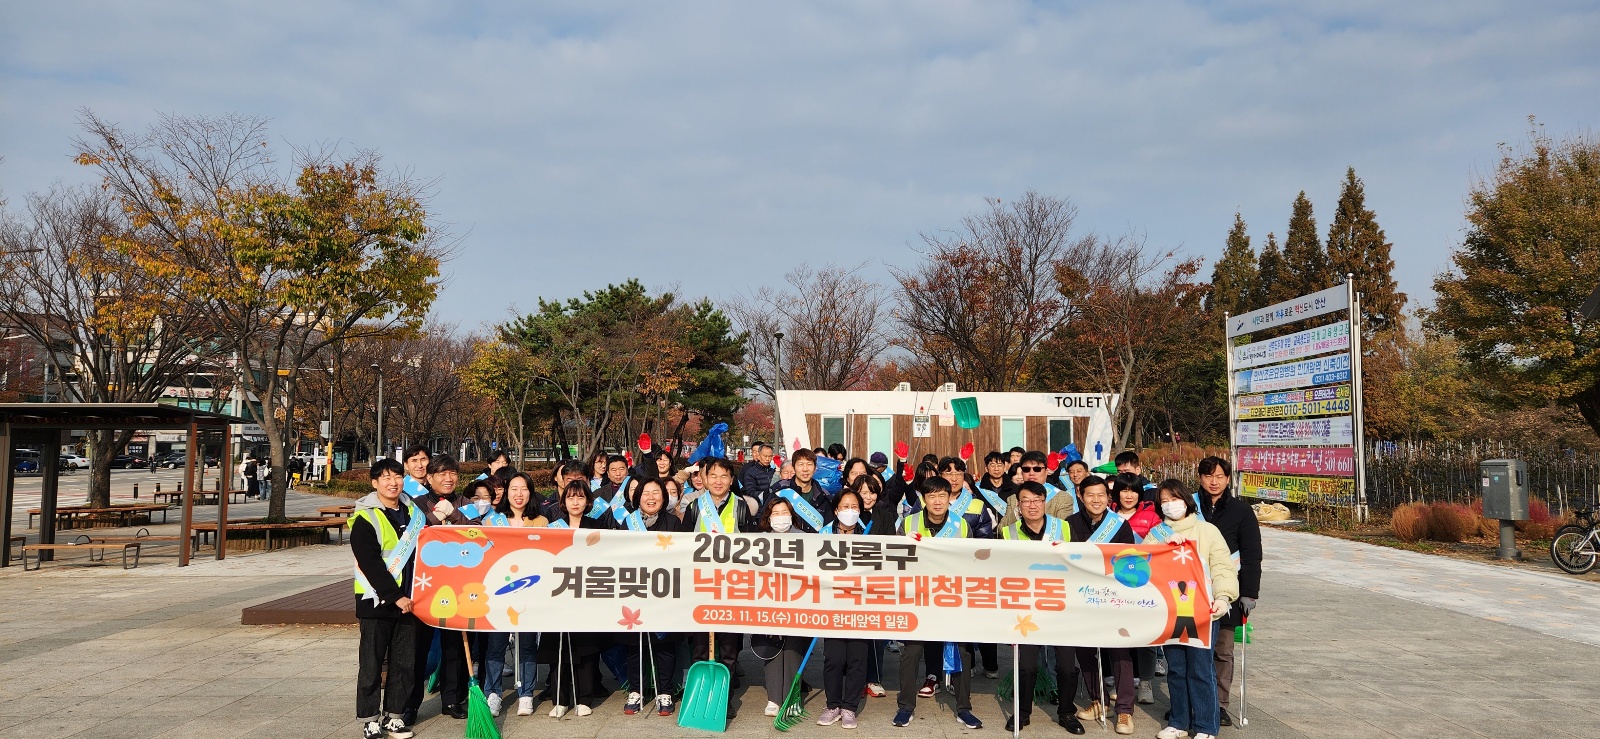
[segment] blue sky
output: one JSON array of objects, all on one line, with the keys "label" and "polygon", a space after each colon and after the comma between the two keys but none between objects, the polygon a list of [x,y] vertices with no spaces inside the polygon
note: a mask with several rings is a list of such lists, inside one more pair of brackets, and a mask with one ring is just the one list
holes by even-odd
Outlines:
[{"label": "blue sky", "polygon": [[1010,198],[1030,189],[1073,200],[1084,232],[1145,234],[1151,244],[1214,259],[1237,208],[1258,246],[1269,229],[1282,235],[1295,193],[1306,190],[1324,235],[1346,166],[1354,166],[1392,243],[1402,289],[1423,301],[1462,234],[1464,200],[1473,183],[1493,172],[1500,144],[1525,141],[1531,114],[1555,137],[1591,132],[1600,114],[1600,7],[1593,3],[1427,2],[861,2],[773,3],[71,2],[0,4],[0,188],[8,198],[89,175],[67,159],[80,107],[134,129],[163,112],[210,115],[234,112],[270,117],[279,150],[333,141],[380,150],[388,164],[434,181],[431,209],[462,241],[436,312],[468,328],[506,318],[508,310],[629,278],[717,299],[779,281],[794,265],[862,264],[888,284],[888,266],[914,264],[921,233],[953,228],[988,197]]}]

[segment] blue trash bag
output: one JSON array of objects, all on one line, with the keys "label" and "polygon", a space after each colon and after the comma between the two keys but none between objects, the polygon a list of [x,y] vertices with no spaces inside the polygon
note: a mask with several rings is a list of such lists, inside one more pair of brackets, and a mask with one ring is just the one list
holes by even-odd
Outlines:
[{"label": "blue trash bag", "polygon": [[689,458],[689,464],[693,464],[705,458],[712,457],[726,457],[726,451],[722,436],[728,429],[728,425],[724,423],[716,423],[708,432],[705,438],[696,448]]},{"label": "blue trash bag", "polygon": [[1069,443],[1058,451],[1065,457],[1063,464],[1066,464],[1084,459],[1074,443]]},{"label": "blue trash bag", "polygon": [[831,458],[821,457],[816,460],[816,469],[813,478],[819,486],[831,496],[836,494],[842,489],[842,476],[841,463]]}]

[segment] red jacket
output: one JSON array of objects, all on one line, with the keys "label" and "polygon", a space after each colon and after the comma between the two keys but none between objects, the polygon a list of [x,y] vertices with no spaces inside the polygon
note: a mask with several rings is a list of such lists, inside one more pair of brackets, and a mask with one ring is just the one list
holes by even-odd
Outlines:
[{"label": "red jacket", "polygon": [[1135,512],[1130,516],[1123,514],[1128,520],[1128,525],[1138,537],[1143,538],[1148,535],[1149,530],[1161,522],[1161,516],[1156,510],[1154,503],[1147,501],[1140,501]]}]

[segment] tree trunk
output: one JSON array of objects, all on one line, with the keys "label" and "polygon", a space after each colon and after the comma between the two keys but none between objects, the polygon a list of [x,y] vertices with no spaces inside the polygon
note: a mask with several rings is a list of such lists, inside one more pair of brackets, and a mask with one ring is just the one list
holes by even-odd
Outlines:
[{"label": "tree trunk", "polygon": [[133,431],[90,430],[87,434],[89,456],[91,460],[90,482],[87,503],[91,507],[109,507],[111,498],[110,483],[110,467],[112,459],[128,442],[132,437]]}]

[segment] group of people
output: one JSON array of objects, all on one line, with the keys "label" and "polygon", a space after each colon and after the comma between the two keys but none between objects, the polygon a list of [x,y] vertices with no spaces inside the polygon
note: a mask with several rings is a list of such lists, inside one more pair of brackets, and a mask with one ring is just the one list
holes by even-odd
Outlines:
[{"label": "group of people", "polygon": [[[422,699],[430,649],[437,643],[437,682],[443,714],[464,719],[470,663],[498,716],[508,651],[517,662],[516,713],[529,716],[547,698],[552,717],[589,715],[604,696],[602,664],[627,690],[622,712],[673,715],[681,664],[715,657],[738,676],[737,657],[746,647],[764,662],[765,716],[776,717],[810,638],[723,633],[669,634],[554,633],[462,634],[438,630],[408,615],[412,552],[421,528],[439,524],[727,533],[800,533],[830,536],[936,536],[1040,542],[1144,543],[1193,541],[1210,574],[1208,605],[1180,595],[1176,637],[1196,637],[1195,607],[1211,611],[1211,650],[1194,646],[1100,649],[1073,646],[1020,647],[1020,690],[1029,699],[1042,662],[1055,675],[1061,726],[1074,735],[1085,733],[1084,721],[1110,720],[1118,734],[1133,734],[1133,703],[1154,703],[1154,677],[1165,675],[1171,709],[1159,739],[1214,736],[1231,721],[1229,706],[1233,676],[1233,629],[1254,607],[1259,594],[1261,543],[1254,512],[1229,489],[1232,470],[1227,460],[1208,456],[1197,465],[1198,492],[1178,480],[1147,481],[1134,451],[1117,455],[1115,474],[1096,475],[1082,459],[1019,449],[989,452],[975,470],[962,457],[926,455],[913,464],[900,444],[892,468],[885,453],[852,459],[840,445],[818,450],[799,449],[780,463],[769,445],[757,443],[744,467],[714,456],[686,466],[669,452],[644,449],[637,459],[602,453],[556,466],[548,496],[501,451],[490,460],[487,472],[458,489],[459,467],[454,459],[419,448],[407,451],[402,461],[380,460],[371,469],[373,493],[359,501],[350,521],[361,637],[357,711],[368,739],[409,737]],[[954,694],[956,719],[971,730],[983,727],[970,704],[973,673],[998,679],[998,645],[829,638],[821,645],[825,706],[816,723],[855,729],[866,697],[884,697],[885,653],[899,651],[897,708],[892,725],[910,725],[919,699],[937,695],[943,674]],[[817,480],[819,458],[838,468],[840,485],[832,493]],[[1026,698],[1005,728],[1030,724],[1034,701]],[[534,694],[537,665],[550,667],[545,692]],[[1089,701],[1081,709],[1075,702],[1081,680]]]}]

